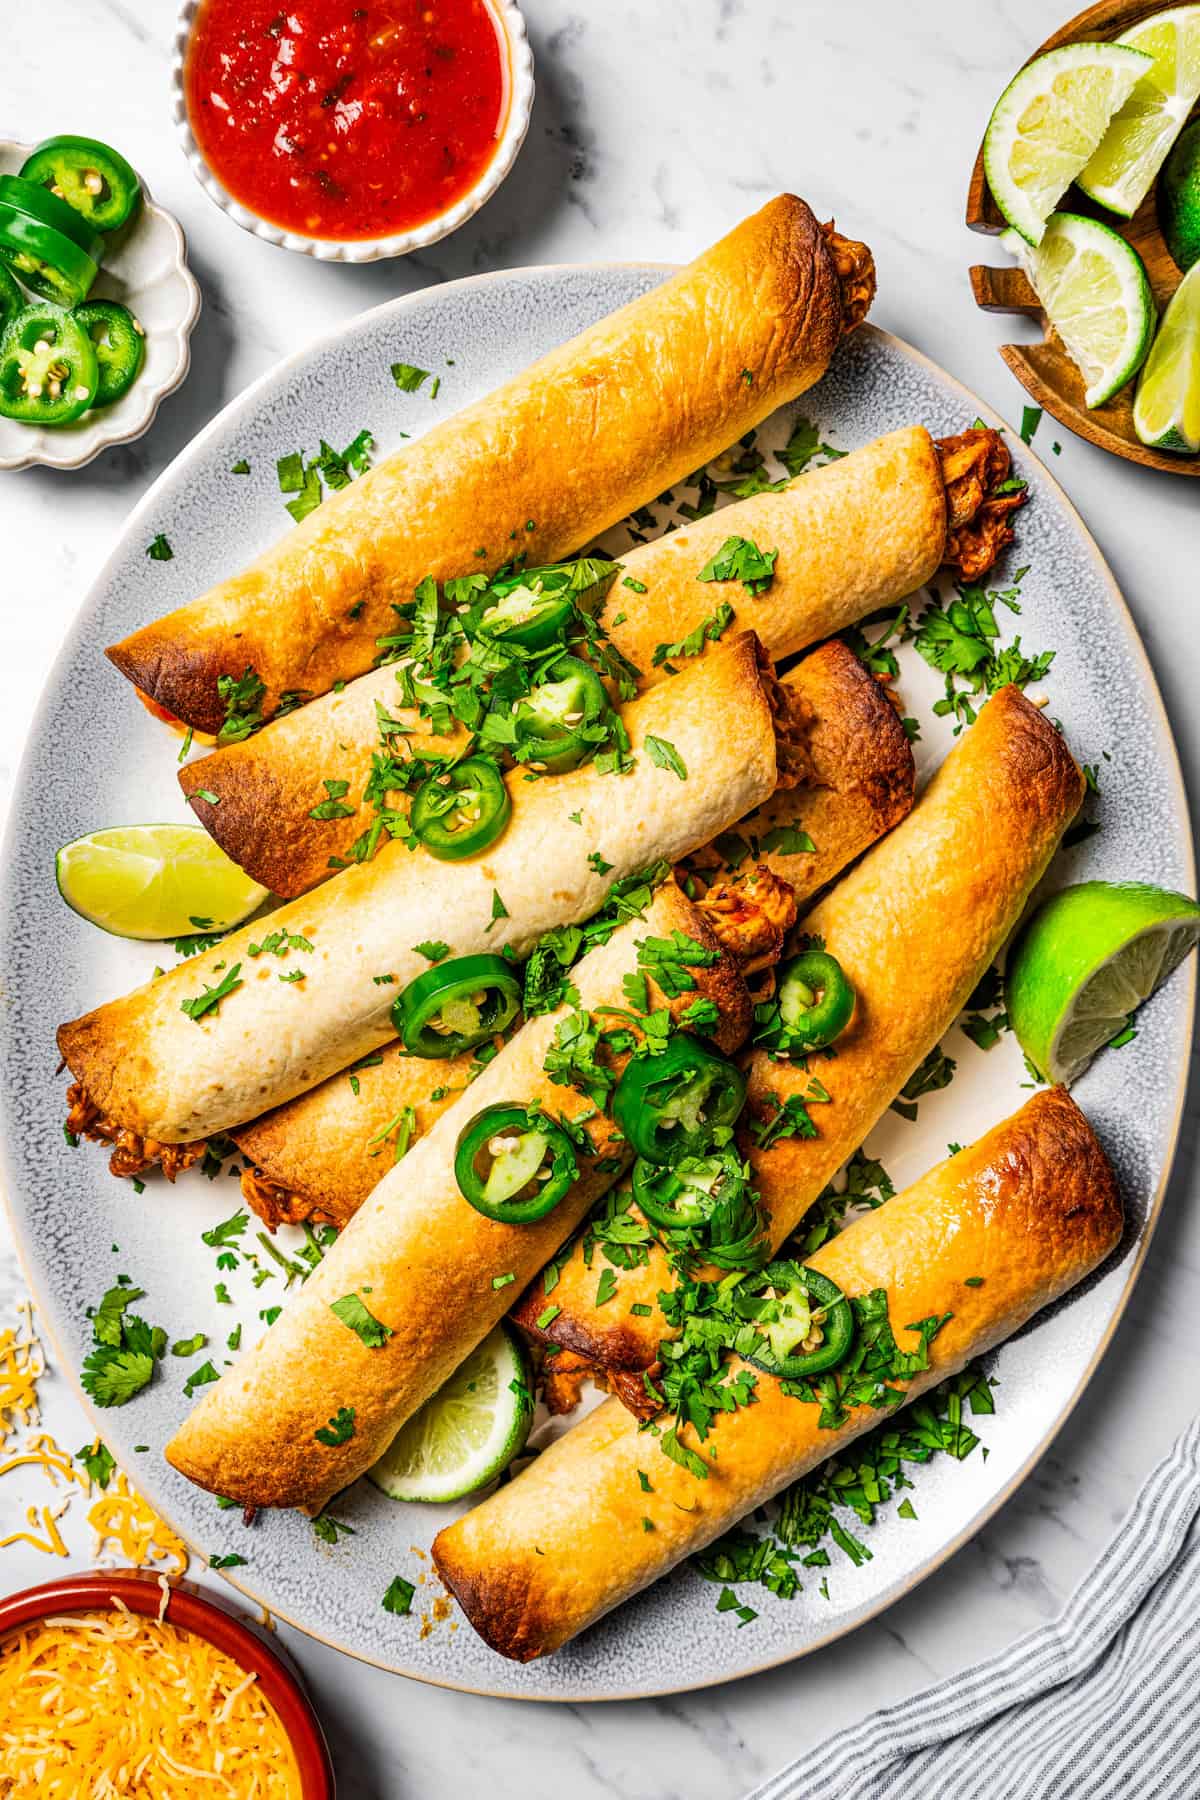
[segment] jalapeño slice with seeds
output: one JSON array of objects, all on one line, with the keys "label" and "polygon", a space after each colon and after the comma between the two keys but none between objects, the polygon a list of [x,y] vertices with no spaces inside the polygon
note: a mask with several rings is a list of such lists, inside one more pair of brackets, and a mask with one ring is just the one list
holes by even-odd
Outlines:
[{"label": "jalape\u00f1o slice with seeds", "polygon": [[740,1158],[733,1149],[721,1148],[702,1156],[686,1156],[667,1168],[639,1157],[633,1167],[632,1184],[635,1201],[648,1220],[663,1229],[676,1230],[702,1225],[721,1202],[740,1194],[746,1186]]},{"label": "jalape\u00f1o slice with seeds", "polygon": [[614,1119],[636,1154],[657,1165],[674,1165],[684,1158],[705,1155],[719,1129],[733,1126],[746,1097],[746,1076],[732,1063],[708,1049],[686,1033],[677,1033],[662,1053],[631,1059],[613,1093],[612,1110]]},{"label": "jalape\u00f1o slice with seeds", "polygon": [[805,1050],[813,1050],[829,1046],[846,1029],[855,1010],[855,991],[838,961],[826,952],[811,948],[790,960],[780,970],[778,996],[780,1019],[790,1047]]},{"label": "jalape\u00f1o slice with seeds", "polygon": [[392,1020],[409,1053],[425,1059],[450,1058],[481,1044],[508,1028],[521,1005],[521,981],[513,965],[501,956],[485,954],[458,958],[422,973],[407,986],[392,1006]]},{"label": "jalape\u00f1o slice with seeds", "polygon": [[35,148],[20,171],[22,179],[40,186],[74,210],[94,231],[111,232],[126,223],[141,201],[141,187],[135,171],[120,153],[98,140],[70,135],[61,135],[45,140]]},{"label": "jalape\u00f1o slice with seeds", "polygon": [[77,419],[93,404],[99,386],[99,369],[92,340],[70,312],[46,301],[26,308],[9,320],[0,334],[0,415],[22,422],[47,426],[63,426]]},{"label": "jalape\u00f1o slice with seeds", "polygon": [[511,800],[497,764],[486,756],[470,756],[444,773],[426,780],[415,794],[409,821],[414,835],[429,853],[442,860],[465,860],[483,851],[503,833],[511,814]]},{"label": "jalape\u00f1o slice with seeds", "polygon": [[826,1372],[845,1360],[855,1331],[851,1304],[834,1280],[813,1269],[790,1260],[780,1260],[768,1265],[757,1280],[764,1293],[754,1322],[756,1330],[766,1339],[763,1348],[747,1354],[747,1361],[781,1379],[798,1379]]},{"label": "jalape\u00f1o slice with seeds", "polygon": [[610,710],[607,691],[595,670],[581,658],[565,655],[552,664],[542,685],[536,686],[516,711],[516,733],[523,763],[542,766],[550,773],[564,773],[584,761],[594,747],[585,730],[605,718]]},{"label": "jalape\u00f1o slice with seeds", "polygon": [[41,187],[20,177],[0,175],[0,257],[26,287],[41,297],[68,307],[85,299],[98,272],[100,241],[95,232],[66,204]]},{"label": "jalape\u00f1o slice with seeds", "polygon": [[100,406],[112,404],[127,392],[140,372],[145,358],[145,333],[127,308],[114,301],[92,300],[75,309],[75,318],[91,337],[99,368],[99,385],[93,405]]},{"label": "jalape\u00f1o slice with seeds", "polygon": [[512,1224],[529,1224],[549,1214],[564,1198],[579,1173],[574,1150],[568,1134],[550,1120],[519,1106],[501,1103],[487,1107],[472,1120],[459,1137],[455,1159],[455,1176],[462,1195],[474,1209],[493,1221]]}]

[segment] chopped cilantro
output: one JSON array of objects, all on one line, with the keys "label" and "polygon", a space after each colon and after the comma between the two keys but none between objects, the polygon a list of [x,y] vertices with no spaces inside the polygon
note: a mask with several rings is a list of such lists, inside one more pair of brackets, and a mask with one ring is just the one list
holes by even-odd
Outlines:
[{"label": "chopped cilantro", "polygon": [[206,1334],[200,1332],[187,1339],[176,1340],[170,1347],[172,1355],[182,1357],[191,1356],[206,1345],[208,1341]]},{"label": "chopped cilantro", "polygon": [[382,1608],[390,1613],[400,1616],[410,1615],[416,1590],[414,1584],[398,1574],[393,1578],[381,1602]]},{"label": "chopped cilantro", "polygon": [[366,1348],[375,1349],[382,1347],[393,1334],[392,1328],[375,1318],[357,1294],[351,1293],[331,1303],[330,1309],[339,1320],[359,1337]]},{"label": "chopped cilantro", "polygon": [[727,538],[720,548],[699,572],[697,579],[703,582],[740,581],[752,597],[764,593],[773,581],[778,550],[761,551],[753,541],[737,536]]},{"label": "chopped cilantro", "polygon": [[211,1360],[207,1360],[190,1374],[184,1384],[184,1393],[190,1399],[198,1387],[210,1384],[219,1379],[219,1375]]},{"label": "chopped cilantro", "polygon": [[443,941],[439,940],[426,940],[413,946],[414,953],[421,955],[431,962],[436,964],[446,958],[450,951],[451,946]]},{"label": "chopped cilantro", "polygon": [[239,679],[229,675],[219,675],[217,682],[218,693],[225,706],[225,719],[218,733],[217,741],[220,746],[242,741],[262,725],[262,704],[266,691],[265,686],[251,666],[247,666]]},{"label": "chopped cilantro", "polygon": [[355,808],[344,804],[344,798],[349,788],[349,781],[342,779],[325,779],[321,782],[326,791],[327,798],[309,810],[308,817],[318,821],[337,820],[354,816]]},{"label": "chopped cilantro", "polygon": [[239,977],[241,963],[235,963],[223,976],[215,987],[205,987],[201,994],[181,1001],[180,1010],[197,1023],[209,1012],[218,1009],[223,1000],[243,985]]},{"label": "chopped cilantro", "polygon": [[147,556],[152,560],[159,562],[173,560],[174,552],[165,534],[158,532],[146,550]]},{"label": "chopped cilantro", "polygon": [[406,363],[398,362],[391,365],[391,375],[397,387],[404,392],[416,392],[429,377],[430,372]]},{"label": "chopped cilantro", "polygon": [[341,1406],[330,1418],[327,1425],[316,1430],[314,1434],[316,1441],[328,1447],[337,1447],[347,1442],[355,1435],[355,1424],[356,1408]]},{"label": "chopped cilantro", "polygon": [[75,1457],[82,1465],[91,1483],[102,1490],[106,1489],[116,1467],[115,1460],[102,1442],[97,1438],[91,1443],[83,1446],[75,1452]]},{"label": "chopped cilantro", "polygon": [[210,1557],[208,1565],[210,1569],[217,1570],[246,1565],[247,1559],[239,1553],[225,1553]]}]

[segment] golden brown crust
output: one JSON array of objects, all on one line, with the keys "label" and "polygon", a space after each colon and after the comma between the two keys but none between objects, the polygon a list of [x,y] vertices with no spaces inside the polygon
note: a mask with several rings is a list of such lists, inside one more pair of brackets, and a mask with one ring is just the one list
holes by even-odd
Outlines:
[{"label": "golden brown crust", "polygon": [[[842,643],[834,640],[817,649],[783,679],[796,711],[804,710],[803,744],[813,785],[796,788],[768,803],[739,828],[759,845],[757,866],[740,857],[734,869],[715,849],[687,860],[687,876],[705,894],[701,909],[712,918],[711,884],[732,881],[736,892],[744,892],[747,868],[766,866],[772,887],[760,878],[749,895],[755,919],[765,916],[766,935],[750,944],[744,935],[716,929],[723,942],[750,968],[778,953],[778,926],[794,919],[795,894],[809,898],[911,807],[914,771],[910,747],[888,695]],[[269,1223],[314,1219],[341,1227],[364,1200],[385,1168],[375,1139],[406,1106],[415,1106],[419,1135],[423,1135],[466,1080],[469,1056],[439,1065],[417,1064],[394,1044],[383,1050],[381,1065],[358,1071],[356,1094],[344,1072],[231,1135],[256,1167],[242,1178],[246,1201]],[[790,827],[809,834],[815,845],[813,852],[763,847],[768,832]],[[739,1042],[743,1025],[730,1012],[731,1036]],[[443,1086],[452,1090],[442,1102],[430,1099]]]},{"label": "golden brown crust", "polygon": [[[554,1651],[608,1610],[639,1591],[879,1421],[879,1412],[863,1406],[837,1431],[821,1431],[818,1407],[787,1397],[774,1379],[758,1374],[755,1404],[717,1417],[705,1448],[717,1452],[704,1482],[665,1458],[615,1398],[600,1406],[513,1481],[437,1536],[434,1562],[480,1636],[497,1652],[520,1662]],[[914,1377],[906,1391],[910,1400],[1000,1342],[1099,1265],[1120,1239],[1123,1212],[1112,1168],[1086,1120],[1063,1089],[1036,1094],[1018,1113],[878,1210],[863,1217],[808,1259],[851,1295],[886,1288],[890,1320],[901,1348],[912,1347],[911,1320],[952,1315],[931,1342],[929,1372]],[[649,1493],[636,1472],[651,1469]],[[680,1437],[698,1448],[689,1426]]]},{"label": "golden brown crust", "polygon": [[[492,1278],[511,1273],[522,1287],[539,1270],[623,1167],[624,1147],[614,1126],[583,1094],[552,1082],[543,1065],[563,1013],[532,1019],[487,1066],[472,1087],[469,1117],[493,1104],[543,1105],[552,1115],[575,1120],[591,1141],[595,1155],[579,1157],[580,1175],[560,1205],[535,1224],[507,1225],[487,1219],[464,1201],[454,1176],[454,1154],[464,1118],[450,1112],[388,1173],[269,1331],[206,1394],[167,1447],[168,1459],[190,1479],[215,1492],[254,1506],[318,1506],[372,1465],[404,1422],[477,1344],[505,1310],[507,1290]],[[750,1001],[699,912],[670,881],[657,889],[644,920],[631,920],[578,966],[574,977],[584,1009],[627,1005],[623,979],[638,971],[637,940],[681,930],[718,955],[714,965],[695,967],[696,991],[669,1002],[651,981],[652,1002],[678,1010],[698,996],[712,998],[731,1020],[749,1021]],[[368,1308],[393,1334],[379,1348],[367,1348],[331,1311],[333,1303],[348,1294],[366,1292]],[[313,1437],[338,1406],[355,1407],[355,1436],[342,1446],[326,1447]]]},{"label": "golden brown crust", "polygon": [[[590,917],[606,899],[612,881],[643,869],[659,855],[673,862],[708,841],[774,790],[777,776],[775,733],[754,635],[742,632],[674,681],[659,686],[624,709],[634,765],[619,777],[587,765],[549,780],[529,782],[519,770],[507,778],[513,816],[506,831],[481,857],[446,863],[396,840],[383,844],[373,862],[343,870],[323,888],[244,928],[138,990],[60,1028],[58,1044],[74,1075],[106,1115],[162,1142],[187,1142],[253,1120],[394,1039],[389,1010],[395,994],[429,965],[416,947],[434,928],[458,955],[511,948],[521,957],[546,929]],[[280,983],[280,958],[250,949],[276,930],[302,936],[312,947],[287,959],[305,979]],[[228,978],[236,966],[241,987],[197,1021],[182,1011],[183,1002]],[[655,764],[644,745],[651,734],[672,742],[688,778]],[[493,914],[497,892],[508,911],[502,919]]]},{"label": "golden brown crust", "polygon": [[431,1063],[407,1055],[398,1041],[380,1051],[378,1064],[337,1074],[308,1093],[229,1133],[254,1168],[241,1179],[244,1198],[269,1225],[308,1219],[342,1228],[387,1172],[394,1158],[397,1131],[410,1110],[413,1122],[410,1143],[424,1136],[467,1086],[475,1061],[472,1053]]},{"label": "golden brown crust", "polygon": [[224,722],[217,678],[253,669],[265,684],[264,716],[272,716],[286,691],[316,695],[373,667],[377,640],[394,622],[393,603],[408,601],[419,580],[496,567],[510,556],[514,529],[531,564],[550,562],[577,548],[706,461],[821,377],[844,327],[842,286],[823,233],[806,203],[785,194],[769,202],[684,271],[550,354],[488,397],[462,411],[331,498],[244,572],[108,650],[109,658],[136,686],[183,721],[213,732]]},{"label": "golden brown crust", "polygon": [[[782,495],[767,495],[743,502],[627,554],[622,566],[646,591],[637,596],[618,582],[604,612],[604,624],[615,646],[642,671],[643,686],[675,679],[655,652],[692,631],[713,609],[713,591],[695,576],[730,534],[740,534],[780,550],[775,579],[766,594],[750,599],[736,584],[725,584],[720,597],[734,606],[736,623],[756,630],[771,657],[785,657],[877,608],[898,602],[935,572],[944,550],[946,505],[940,463],[927,431],[913,428],[893,433],[819,470],[804,474]],[[185,766],[179,778],[199,818],[234,861],[273,891],[292,898],[328,877],[330,857],[343,857],[376,815],[363,796],[380,743],[376,705],[419,735],[429,729],[415,710],[400,708],[395,669],[383,668],[274,721],[249,739]],[[350,817],[313,820],[311,811],[325,799],[324,778],[346,780]],[[201,788],[219,796],[215,806],[194,797]]]},{"label": "golden brown crust", "polygon": [[[1058,730],[1015,689],[1008,686],[991,699],[951,753],[907,821],[885,838],[802,919],[801,929],[821,937],[857,990],[856,1013],[819,1075],[832,1100],[811,1109],[814,1138],[784,1137],[762,1150],[746,1132],[743,1143],[778,1243],[791,1232],[837,1170],[856,1149],[926,1054],[938,1043],[1009,935],[1082,799],[1083,781]],[[616,1299],[602,1309],[595,1306],[595,1280],[579,1248],[563,1267],[554,1295],[560,1311],[546,1329],[546,1338],[613,1366],[642,1370],[653,1361],[665,1329],[655,1298],[672,1283],[664,1255],[653,1248],[646,1266],[616,1273]],[[810,1075],[758,1051],[750,1061],[746,1120],[769,1119],[792,1097],[804,1097]],[[515,1317],[529,1327],[528,1299],[519,1303]],[[650,1317],[630,1314],[634,1303],[654,1307]]]}]

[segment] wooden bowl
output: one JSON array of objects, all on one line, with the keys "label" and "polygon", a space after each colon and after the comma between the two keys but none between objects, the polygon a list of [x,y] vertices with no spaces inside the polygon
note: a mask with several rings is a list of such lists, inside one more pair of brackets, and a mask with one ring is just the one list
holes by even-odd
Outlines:
[{"label": "wooden bowl", "polygon": [[[1037,318],[1043,325],[1044,343],[1001,345],[1000,354],[1039,407],[1071,431],[1103,449],[1137,463],[1180,475],[1200,477],[1200,458],[1155,450],[1140,443],[1133,425],[1133,382],[1129,383],[1104,405],[1089,412],[1084,403],[1084,381],[1044,314],[1034,290],[1021,268],[975,265],[969,270],[976,304],[983,310]],[[1157,221],[1154,187],[1132,220],[1125,221],[1097,206],[1072,187],[1059,205],[1065,209],[1099,219],[1122,235],[1142,257],[1160,314],[1183,276],[1168,252]],[[1136,23],[1166,9],[1171,0],[1101,0],[1052,34],[1028,60],[1067,43],[1115,38]],[[981,144],[970,180],[965,219],[970,229],[995,236],[1007,226],[987,186]]]},{"label": "wooden bowl", "polygon": [[[295,1753],[300,1777],[302,1800],[335,1800],[334,1773],[320,1723],[301,1685],[278,1652],[215,1597],[191,1583],[173,1584],[164,1617],[178,1628],[201,1635],[241,1667],[256,1674],[262,1693],[278,1715]],[[110,1596],[117,1596],[131,1611],[153,1619],[158,1617],[162,1591],[157,1576],[142,1569],[94,1570],[50,1582],[0,1600],[0,1636],[56,1613],[110,1611]]]}]

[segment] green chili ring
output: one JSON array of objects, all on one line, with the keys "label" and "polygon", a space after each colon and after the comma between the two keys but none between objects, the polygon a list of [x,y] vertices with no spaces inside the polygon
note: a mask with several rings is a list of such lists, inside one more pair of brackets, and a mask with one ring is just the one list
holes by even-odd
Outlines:
[{"label": "green chili ring", "polygon": [[517,706],[515,724],[522,763],[543,764],[548,772],[559,773],[577,766],[590,755],[594,747],[584,730],[605,718],[611,710],[607,691],[595,668],[575,655],[563,655],[547,669],[544,680]]},{"label": "green chili ring", "polygon": [[459,1137],[455,1158],[455,1176],[462,1196],[477,1212],[494,1221],[510,1224],[530,1224],[549,1214],[564,1198],[579,1174],[574,1148],[566,1132],[550,1120],[517,1105],[500,1103],[487,1107],[469,1123]]},{"label": "green chili ring", "polygon": [[0,261],[0,330],[26,306],[26,297],[4,261]]},{"label": "green chili ring", "polygon": [[75,309],[76,320],[87,332],[93,343],[99,367],[99,385],[93,404],[98,407],[112,404],[127,392],[141,371],[145,357],[145,333],[128,309],[120,303],[94,299]]},{"label": "green chili ring", "polygon": [[120,153],[98,140],[62,134],[41,142],[26,160],[20,172],[22,178],[44,188],[55,198],[60,198],[97,231],[110,232],[125,224],[141,201],[141,186],[135,171]]},{"label": "green chili ring", "polygon": [[412,832],[427,851],[441,860],[460,861],[481,853],[502,834],[511,816],[512,802],[497,764],[486,756],[472,756],[455,765],[444,775],[425,780],[415,795],[409,817]]},{"label": "green chili ring", "polygon": [[[745,1358],[755,1366],[780,1379],[800,1379],[826,1372],[841,1363],[849,1351],[854,1333],[854,1317],[850,1302],[836,1283],[818,1271],[791,1261],[776,1261],[763,1270],[761,1280],[776,1291],[777,1319],[765,1321],[766,1348]],[[794,1347],[809,1336],[814,1312],[822,1315],[816,1321],[822,1332],[822,1341],[807,1352]],[[764,1331],[761,1322],[755,1328]]]},{"label": "green chili ring", "polygon": [[8,320],[0,334],[0,415],[25,423],[51,427],[69,424],[82,415],[94,401],[99,382],[98,363],[90,337],[71,312],[45,301],[29,306]]},{"label": "green chili ring", "polygon": [[632,1185],[635,1202],[648,1220],[662,1229],[673,1230],[686,1229],[703,1224],[711,1215],[715,1206],[745,1186],[740,1159],[732,1150],[715,1150],[702,1157],[686,1157],[671,1167],[664,1167],[639,1157],[633,1166]]},{"label": "green chili ring", "polygon": [[804,1050],[816,1050],[832,1044],[847,1027],[854,1013],[856,998],[854,989],[837,960],[825,951],[810,949],[791,959],[780,970],[778,993],[779,1015],[789,1047]]},{"label": "green chili ring", "polygon": [[[565,634],[574,617],[574,602],[560,592],[537,592],[521,583],[497,599],[493,592],[469,613],[464,623],[469,637],[485,636],[531,652],[541,651],[565,640]],[[522,611],[516,597],[529,594],[529,604]]]},{"label": "green chili ring", "polygon": [[518,973],[504,957],[490,954],[461,957],[426,971],[409,983],[391,1007],[392,1022],[410,1054],[426,1059],[446,1059],[478,1046],[508,1028],[521,1006],[522,989]]},{"label": "green chili ring", "polygon": [[632,1058],[620,1078],[612,1098],[612,1116],[635,1153],[651,1163],[673,1165],[685,1157],[704,1156],[719,1129],[732,1126],[746,1101],[746,1077],[736,1066],[681,1031],[671,1039],[666,1049],[656,1055]]}]

